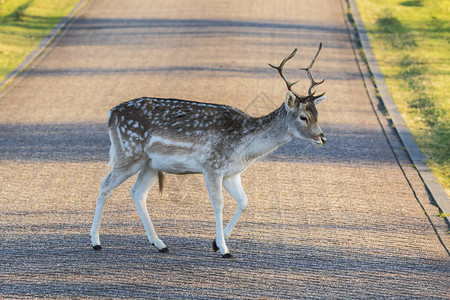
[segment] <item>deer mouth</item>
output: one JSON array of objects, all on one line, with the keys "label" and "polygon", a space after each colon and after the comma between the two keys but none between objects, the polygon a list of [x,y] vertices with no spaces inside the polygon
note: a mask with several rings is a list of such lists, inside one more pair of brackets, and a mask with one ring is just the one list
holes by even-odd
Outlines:
[{"label": "deer mouth", "polygon": [[314,140],[317,145],[321,146],[326,143],[326,138],[322,135],[318,137]]}]

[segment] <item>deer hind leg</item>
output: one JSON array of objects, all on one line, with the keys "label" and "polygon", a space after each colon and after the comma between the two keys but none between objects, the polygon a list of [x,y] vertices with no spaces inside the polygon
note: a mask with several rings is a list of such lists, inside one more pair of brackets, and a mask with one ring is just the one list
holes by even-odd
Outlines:
[{"label": "deer hind leg", "polygon": [[240,174],[236,174],[229,177],[223,178],[223,185],[228,193],[237,201],[237,208],[231,219],[227,225],[224,230],[224,235],[225,239],[228,239],[236,225],[241,215],[248,205],[248,200],[242,186]]},{"label": "deer hind leg", "polygon": [[105,204],[107,200],[111,194],[113,190],[124,182],[131,176],[137,172],[140,168],[138,164],[136,164],[130,168],[124,168],[120,167],[120,163],[116,162],[113,167],[110,173],[103,178],[101,185],[99,195],[97,199],[96,207],[93,221],[90,233],[92,246],[93,246],[94,250],[98,250],[102,249],[99,237],[99,229],[104,209]]},{"label": "deer hind leg", "polygon": [[147,163],[142,169],[139,174],[137,179],[131,190],[131,194],[136,206],[139,215],[143,223],[148,239],[152,245],[156,247],[159,252],[167,252],[169,251],[165,244],[159,239],[156,233],[147,210],[146,199],[151,187],[155,184],[158,179],[158,171],[150,167]]},{"label": "deer hind leg", "polygon": [[225,242],[223,227],[223,207],[222,184],[222,178],[214,175],[205,174],[205,181],[210,199],[212,205],[214,210],[216,223],[216,238],[213,242],[213,251],[221,250],[222,257],[227,258],[231,258],[233,257],[229,252],[229,250]]}]

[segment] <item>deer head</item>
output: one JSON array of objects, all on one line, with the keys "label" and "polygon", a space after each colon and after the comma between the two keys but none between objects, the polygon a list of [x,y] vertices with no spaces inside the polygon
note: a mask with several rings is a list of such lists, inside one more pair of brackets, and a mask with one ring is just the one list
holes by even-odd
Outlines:
[{"label": "deer head", "polygon": [[292,90],[292,86],[299,81],[289,82],[283,73],[284,64],[293,57],[297,51],[297,48],[281,62],[279,66],[275,66],[269,63],[269,66],[276,69],[286,84],[288,90],[285,99],[285,108],[291,116],[292,121],[289,127],[289,129],[295,137],[308,140],[319,145],[323,145],[326,141],[322,131],[318,123],[318,112],[315,106],[325,99],[324,93],[315,96],[315,91],[311,91],[314,87],[324,82],[324,80],[317,82],[312,78],[311,70],[314,63],[322,48],[322,43],[320,43],[319,47],[313,59],[307,68],[300,68],[301,70],[305,70],[311,83],[308,89],[308,95],[306,96],[301,95]]}]

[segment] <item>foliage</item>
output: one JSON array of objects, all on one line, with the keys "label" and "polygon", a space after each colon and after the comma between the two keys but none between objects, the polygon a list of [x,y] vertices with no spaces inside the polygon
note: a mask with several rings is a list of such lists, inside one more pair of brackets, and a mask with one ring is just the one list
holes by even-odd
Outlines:
[{"label": "foliage", "polygon": [[450,195],[450,100],[447,83],[450,73],[449,36],[450,16],[449,11],[450,7],[446,1],[422,0],[403,1],[399,0],[358,0],[358,5],[376,57],[382,71],[385,76],[388,87],[416,141],[426,157],[428,164],[446,190]]},{"label": "foliage", "polygon": [[0,0],[0,80],[4,79],[6,75],[19,65],[25,58],[54,27],[60,21],[62,17],[66,16],[79,0]]}]

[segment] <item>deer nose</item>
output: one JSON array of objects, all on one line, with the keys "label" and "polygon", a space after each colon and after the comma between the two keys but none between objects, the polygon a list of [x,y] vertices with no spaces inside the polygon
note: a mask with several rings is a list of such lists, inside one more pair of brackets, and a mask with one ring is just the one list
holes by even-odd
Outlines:
[{"label": "deer nose", "polygon": [[326,137],[325,139],[323,132],[322,135],[321,133],[319,137],[323,144],[327,143],[326,142]]}]

